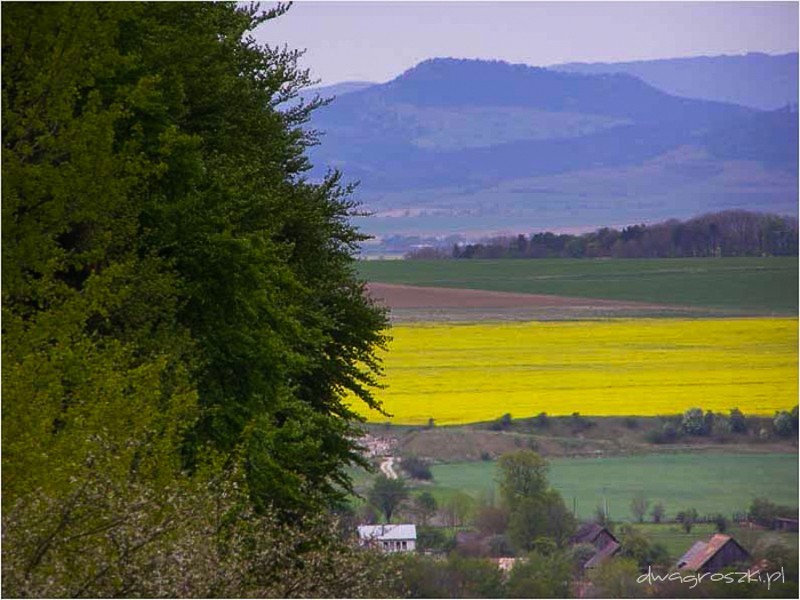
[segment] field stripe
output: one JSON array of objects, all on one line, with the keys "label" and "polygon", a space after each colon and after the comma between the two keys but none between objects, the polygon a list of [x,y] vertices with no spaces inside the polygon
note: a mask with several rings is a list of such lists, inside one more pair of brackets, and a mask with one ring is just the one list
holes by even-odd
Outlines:
[{"label": "field stripe", "polygon": [[[456,325],[448,324],[403,325],[392,328],[393,339],[385,363],[387,389],[377,392],[395,423],[422,424],[432,418],[440,424],[486,421],[508,413],[515,417],[528,417],[543,412],[553,415],[647,415],[674,414],[695,406],[721,412],[737,407],[749,414],[769,415],[797,404],[797,319],[627,319],[587,322],[542,322]],[[382,422],[386,418],[366,410],[367,419]]]}]

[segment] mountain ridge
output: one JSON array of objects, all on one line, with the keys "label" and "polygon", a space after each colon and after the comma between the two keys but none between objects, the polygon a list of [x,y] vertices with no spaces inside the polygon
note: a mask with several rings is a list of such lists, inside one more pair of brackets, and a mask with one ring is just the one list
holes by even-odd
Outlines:
[{"label": "mountain ridge", "polygon": [[657,88],[679,96],[731,102],[763,110],[774,110],[798,101],[798,52],[771,54],[759,52],[751,52],[746,54],[683,57],[660,59],[611,62],[573,62],[549,65],[550,69],[576,73],[624,73],[636,76]]},{"label": "mountain ridge", "polygon": [[[793,111],[763,111],[730,103],[679,97],[665,92],[629,74],[595,74],[569,73],[499,61],[440,58],[423,61],[391,81],[347,92],[314,113],[310,126],[323,132],[322,144],[312,149],[313,177],[338,167],[349,180],[361,180],[356,198],[379,217],[363,221],[366,232],[383,235],[418,231],[452,233],[468,228],[502,229],[514,217],[571,227],[633,219],[639,221],[665,217],[665,211],[673,204],[676,218],[722,209],[756,209],[783,213],[797,202],[797,113]],[[641,184],[649,178],[663,186]]]}]

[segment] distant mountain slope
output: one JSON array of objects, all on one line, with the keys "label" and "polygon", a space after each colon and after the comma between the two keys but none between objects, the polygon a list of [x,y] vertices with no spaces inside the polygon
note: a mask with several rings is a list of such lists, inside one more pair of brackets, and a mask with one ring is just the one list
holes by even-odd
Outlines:
[{"label": "distant mountain slope", "polygon": [[365,109],[382,110],[391,105],[456,109],[479,106],[528,108],[552,112],[567,112],[633,119],[639,122],[663,122],[689,118],[695,124],[747,114],[748,109],[727,104],[678,98],[665,93],[634,77],[625,74],[603,75],[587,75],[566,73],[524,65],[513,65],[505,62],[446,58],[426,60],[386,84],[372,86],[346,95],[337,103],[335,117],[330,122],[354,116]]},{"label": "distant mountain slope", "polygon": [[365,222],[371,233],[493,231],[536,218],[546,227],[591,227],[735,208],[781,212],[797,203],[797,112],[768,113],[728,103],[677,97],[657,89],[628,74],[584,75],[493,61],[434,59],[421,63],[388,83],[371,85],[344,94],[314,114],[311,126],[324,132],[321,145],[312,149],[313,178],[332,167],[341,169],[349,180],[360,180],[359,199],[379,217]]},{"label": "distant mountain slope", "polygon": [[765,110],[773,110],[798,102],[798,52],[779,55],[756,53],[734,56],[729,55],[612,63],[571,63],[552,65],[550,69],[566,72],[589,74],[627,74],[635,76],[655,87],[678,96],[728,102]]},{"label": "distant mountain slope", "polygon": [[334,84],[309,88],[303,91],[299,95],[304,98],[310,99],[317,95],[323,98],[335,97],[339,97],[346,94],[362,90],[371,86],[376,85],[374,82],[360,81],[347,81]]},{"label": "distant mountain slope", "polygon": [[558,73],[544,69],[493,61],[435,59],[421,63],[390,82],[349,93],[315,113],[313,125],[326,133],[325,143],[312,154],[319,163],[347,168],[348,174],[362,179],[365,186],[389,189],[410,185],[441,186],[469,180],[496,181],[498,177],[535,175],[608,164],[627,164],[647,159],[695,136],[752,115],[755,111],[739,106],[670,96],[628,75],[586,75]]}]

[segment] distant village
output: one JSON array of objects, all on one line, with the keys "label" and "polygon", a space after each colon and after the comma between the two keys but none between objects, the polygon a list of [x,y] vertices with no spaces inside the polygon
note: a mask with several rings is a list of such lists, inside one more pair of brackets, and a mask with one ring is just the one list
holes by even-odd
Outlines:
[{"label": "distant village", "polygon": [[[785,565],[762,548],[755,551],[726,530],[732,523],[714,523],[717,531],[708,535],[699,535],[689,543],[677,560],[668,560],[664,552],[655,550],[635,531],[636,524],[603,522],[602,514],[593,521],[578,522],[573,515],[567,515],[565,520],[574,522],[572,533],[561,542],[555,537],[540,536],[531,546],[533,553],[514,552],[513,545],[501,543],[503,527],[509,527],[508,516],[503,524],[500,509],[489,506],[470,523],[444,511],[436,511],[434,506],[420,507],[419,496],[414,503],[406,502],[402,511],[399,503],[394,507],[396,518],[386,519],[384,515],[373,515],[375,521],[356,525],[358,545],[391,554],[419,555],[443,565],[453,556],[467,557],[493,565],[503,582],[509,582],[515,570],[558,549],[563,555],[571,557],[574,568],[568,581],[569,597],[607,597],[607,590],[596,582],[603,581],[600,572],[614,573],[618,564],[635,562],[639,572],[628,572],[629,582],[634,574],[638,584],[653,586],[648,595],[670,594],[675,591],[674,582],[683,583],[707,580],[733,582],[736,575],[747,578],[751,585],[761,574],[763,584],[786,583]],[[397,491],[403,487],[402,479],[393,470],[388,476],[384,465],[404,462],[395,457],[397,439],[369,434],[360,440],[365,455],[379,466],[379,478],[395,482]],[[798,533],[798,516],[773,515],[753,514],[739,514],[736,525],[745,531]],[[672,522],[660,521],[665,526],[674,525],[688,534],[695,525],[708,521],[696,514],[677,514]],[[644,593],[640,587],[638,594],[633,590],[615,597],[636,597]],[[497,522],[490,523],[492,515]]]}]

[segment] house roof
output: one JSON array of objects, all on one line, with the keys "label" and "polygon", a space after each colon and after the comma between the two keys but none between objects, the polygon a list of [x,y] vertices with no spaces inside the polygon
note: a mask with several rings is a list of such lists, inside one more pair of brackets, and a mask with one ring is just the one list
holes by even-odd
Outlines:
[{"label": "house roof", "polygon": [[571,541],[573,544],[586,543],[593,543],[600,534],[604,532],[610,536],[612,540],[617,541],[615,537],[605,528],[595,523],[584,523],[578,530],[576,534],[572,537]]},{"label": "house roof", "polygon": [[682,556],[678,562],[678,568],[696,571],[699,570],[721,550],[726,544],[732,543],[742,548],[732,537],[722,534],[714,534],[708,542],[698,541]]},{"label": "house roof", "polygon": [[681,556],[677,563],[678,568],[686,568],[686,565],[693,564],[697,561],[698,556],[702,555],[708,544],[703,541],[696,541],[691,547],[683,556]]},{"label": "house roof", "polygon": [[416,526],[413,524],[388,524],[384,525],[363,525],[358,527],[358,534],[360,539],[365,540],[378,540],[382,541],[395,540],[416,540]]},{"label": "house roof", "polygon": [[614,541],[611,541],[600,549],[584,564],[584,568],[592,568],[597,566],[605,560],[611,557],[619,551],[621,547],[619,543]]}]

